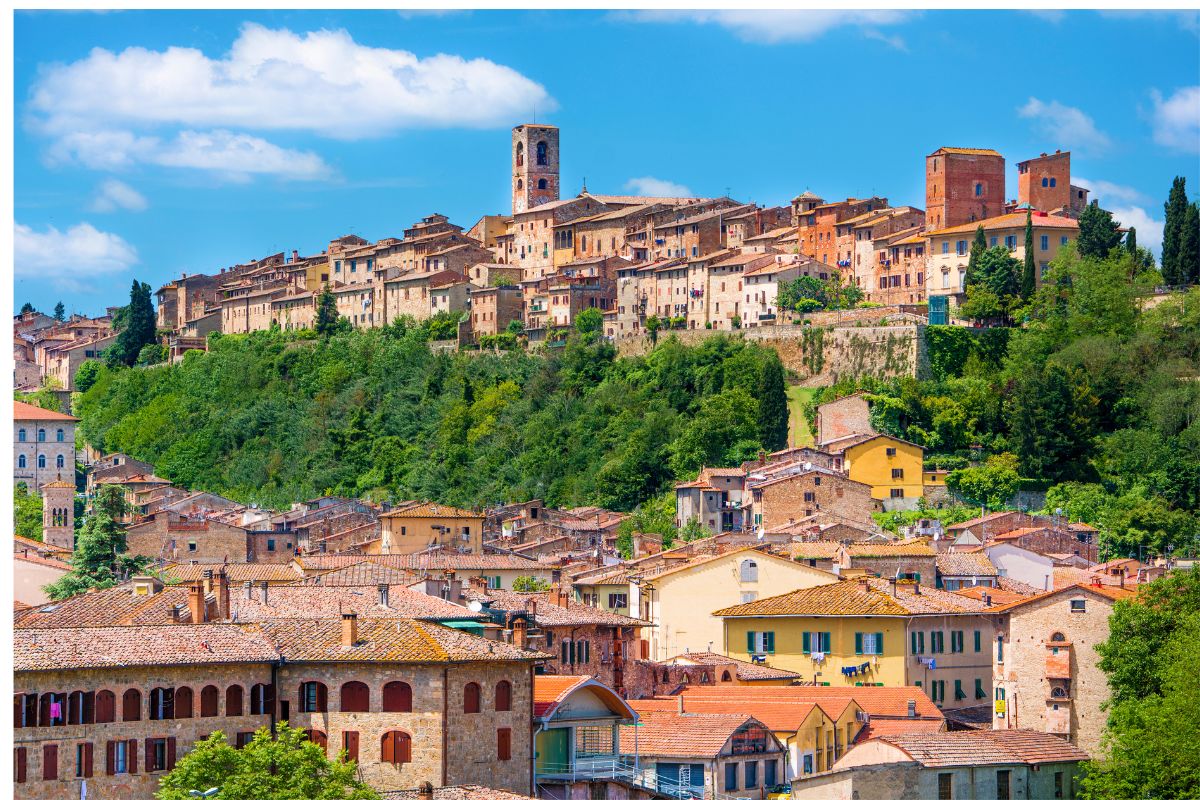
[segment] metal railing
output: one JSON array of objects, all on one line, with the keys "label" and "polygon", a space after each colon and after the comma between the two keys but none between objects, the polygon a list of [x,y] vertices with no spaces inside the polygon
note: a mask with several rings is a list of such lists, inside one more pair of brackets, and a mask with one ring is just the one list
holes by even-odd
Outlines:
[{"label": "metal railing", "polygon": [[736,796],[718,792],[708,787],[687,784],[635,768],[632,755],[607,755],[592,757],[582,757],[569,764],[548,763],[538,766],[535,778],[537,782],[569,782],[612,780],[683,800],[739,800]]}]

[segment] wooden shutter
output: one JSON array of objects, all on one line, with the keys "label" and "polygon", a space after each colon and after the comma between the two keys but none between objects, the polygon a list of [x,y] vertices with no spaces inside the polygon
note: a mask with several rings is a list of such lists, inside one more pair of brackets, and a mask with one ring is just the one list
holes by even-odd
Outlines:
[{"label": "wooden shutter", "polygon": [[395,754],[395,745],[396,731],[388,731],[383,734],[381,752],[381,761],[384,763],[396,763]]},{"label": "wooden shutter", "polygon": [[802,634],[802,652],[806,654],[811,653],[811,633],[805,630]]},{"label": "wooden shutter", "polygon": [[23,723],[24,701],[25,695],[14,695],[14,719],[13,728],[20,728],[24,727]]},{"label": "wooden shutter", "polygon": [[327,687],[323,683],[317,682],[317,712],[326,712],[328,708]]},{"label": "wooden shutter", "polygon": [[863,634],[860,632],[855,632],[855,651],[856,655],[861,655],[863,652]]},{"label": "wooden shutter", "polygon": [[169,771],[173,769],[176,763],[176,737],[168,737],[166,740],[166,769]]},{"label": "wooden shutter", "polygon": [[358,758],[359,732],[354,731],[343,731],[343,747],[347,753],[347,760],[357,762]]},{"label": "wooden shutter", "polygon": [[116,774],[115,768],[116,756],[116,742],[111,740],[106,743],[106,775],[112,775]]},{"label": "wooden shutter", "polygon": [[27,782],[27,749],[24,747],[18,747],[14,749],[14,762],[15,781],[19,783]]},{"label": "wooden shutter", "polygon": [[93,777],[94,765],[94,746],[92,742],[85,742],[83,748],[83,756],[84,760],[83,767],[83,777]]},{"label": "wooden shutter", "polygon": [[174,719],[184,719],[191,718],[193,713],[193,693],[191,687],[181,687],[175,691],[174,698]]},{"label": "wooden shutter", "polygon": [[464,687],[464,713],[478,713],[480,710],[480,688],[478,684],[471,682]]},{"label": "wooden shutter", "polygon": [[411,737],[406,732],[400,731],[396,733],[396,740],[395,744],[396,752],[396,763],[408,763],[412,761],[411,750]]},{"label": "wooden shutter", "polygon": [[163,719],[175,719],[174,694],[174,688],[164,688],[162,697]]},{"label": "wooden shutter", "polygon": [[123,721],[135,721],[140,720],[141,702],[140,692],[135,689],[128,689],[123,696],[123,706],[122,717]]},{"label": "wooden shutter", "polygon": [[350,681],[341,686],[341,712],[369,712],[369,688],[364,684],[357,681]]},{"label": "wooden shutter", "polygon": [[228,687],[226,693],[226,717],[243,715],[243,688],[239,685],[235,684]]},{"label": "wooden shutter", "polygon": [[511,728],[501,728],[497,730],[497,759],[503,761],[511,760]]},{"label": "wooden shutter", "polygon": [[875,636],[875,655],[884,655],[884,636],[882,632],[878,632],[874,634]]},{"label": "wooden shutter", "polygon": [[511,684],[507,681],[501,681],[496,685],[495,696],[495,711],[507,711],[511,710]]},{"label": "wooden shutter", "polygon": [[89,691],[83,694],[82,715],[82,720],[83,724],[94,724],[96,721],[95,715],[96,695],[95,691]]},{"label": "wooden shutter", "polygon": [[55,744],[47,744],[43,746],[43,780],[57,780],[58,776],[58,746]]},{"label": "wooden shutter", "polygon": [[407,683],[396,681],[385,684],[383,691],[383,712],[412,712],[412,695],[411,688]]},{"label": "wooden shutter", "polygon": [[145,740],[145,771],[148,773],[155,771],[154,753],[157,740],[149,738]]},{"label": "wooden shutter", "polygon": [[201,692],[200,713],[200,717],[208,717],[217,716],[218,712],[218,700],[219,690],[214,686],[210,685],[203,688]]},{"label": "wooden shutter", "polygon": [[127,769],[130,774],[136,774],[138,761],[138,739],[132,739],[127,741],[127,750],[126,759]]}]

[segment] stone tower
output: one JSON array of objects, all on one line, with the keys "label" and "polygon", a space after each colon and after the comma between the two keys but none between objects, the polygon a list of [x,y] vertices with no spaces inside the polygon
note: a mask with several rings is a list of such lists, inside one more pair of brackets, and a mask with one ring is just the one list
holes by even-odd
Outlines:
[{"label": "stone tower", "polygon": [[1052,154],[1042,153],[1039,157],[1018,163],[1018,204],[1030,204],[1034,209],[1048,212],[1063,208],[1070,209],[1072,205],[1070,153],[1059,150]]},{"label": "stone tower", "polygon": [[512,132],[512,210],[514,214],[524,212],[544,203],[558,200],[560,188],[559,157],[559,129],[554,126],[527,124],[515,127]]},{"label": "stone tower", "polygon": [[925,228],[930,231],[984,220],[1004,213],[1005,201],[1005,160],[1000,153],[992,149],[974,148],[942,147],[926,157],[926,178],[927,190]]},{"label": "stone tower", "polygon": [[64,481],[60,475],[56,480],[42,485],[43,513],[43,541],[48,544],[59,546],[70,550],[74,550],[74,508],[75,488],[74,484]]}]

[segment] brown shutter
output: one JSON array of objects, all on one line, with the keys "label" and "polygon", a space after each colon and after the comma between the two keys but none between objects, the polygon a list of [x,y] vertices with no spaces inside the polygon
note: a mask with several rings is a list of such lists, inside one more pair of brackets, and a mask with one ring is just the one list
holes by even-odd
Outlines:
[{"label": "brown shutter", "polygon": [[174,688],[165,688],[163,691],[163,719],[175,719],[174,694]]},{"label": "brown shutter", "polygon": [[83,777],[93,777],[94,761],[94,746],[92,742],[88,742],[84,744],[84,752]]},{"label": "brown shutter", "polygon": [[388,731],[383,734],[382,741],[381,761],[384,763],[396,763],[395,752],[395,744],[396,732],[392,731]]},{"label": "brown shutter", "polygon": [[19,783],[27,782],[27,751],[25,747],[18,747],[14,749],[15,757],[15,762],[14,766],[15,776],[15,781]]},{"label": "brown shutter", "polygon": [[359,733],[355,731],[343,731],[343,740],[344,748],[347,752],[347,760],[358,762]]},{"label": "brown shutter", "polygon": [[318,682],[317,685],[317,712],[326,712],[328,708],[327,688],[325,684]]},{"label": "brown shutter", "polygon": [[174,719],[184,719],[191,718],[193,714],[193,690],[189,687],[181,687],[175,691],[174,702]]},{"label": "brown shutter", "polygon": [[176,761],[176,737],[169,737],[166,741],[166,768],[168,771],[174,768]]},{"label": "brown shutter", "polygon": [[127,755],[126,759],[127,769],[130,774],[137,774],[138,752],[138,739],[132,739],[127,741]]},{"label": "brown shutter", "polygon": [[412,761],[411,748],[411,738],[409,734],[405,732],[399,732],[397,735],[397,763],[408,763]]},{"label": "brown shutter", "polygon": [[149,738],[145,740],[145,771],[148,773],[153,772],[155,768],[154,757],[155,745],[157,740]]},{"label": "brown shutter", "polygon": [[95,717],[96,693],[93,691],[89,691],[83,694],[83,703],[82,720],[84,724],[95,724]]},{"label": "brown shutter", "polygon": [[14,696],[14,728],[19,728],[23,727],[22,721],[23,717],[24,701],[24,695],[19,694]]},{"label": "brown shutter", "polygon": [[116,742],[109,740],[106,745],[106,775],[115,775],[115,756]]},{"label": "brown shutter", "polygon": [[506,761],[511,759],[511,728],[501,728],[497,730],[497,760]]},{"label": "brown shutter", "polygon": [[97,693],[96,700],[95,719],[97,723],[111,723],[115,721],[115,695],[109,691],[105,690]]},{"label": "brown shutter", "polygon": [[43,780],[57,780],[58,774],[58,746],[55,744],[47,744],[43,746]]},{"label": "brown shutter", "polygon": [[217,716],[218,710],[218,700],[219,690],[214,686],[210,685],[205,687],[201,691],[201,709],[200,713],[202,717],[210,717]]}]

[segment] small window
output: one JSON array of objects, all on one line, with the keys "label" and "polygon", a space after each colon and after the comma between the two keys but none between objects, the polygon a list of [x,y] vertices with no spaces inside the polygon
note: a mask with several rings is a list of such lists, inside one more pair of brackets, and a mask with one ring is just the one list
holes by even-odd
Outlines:
[{"label": "small window", "polygon": [[26,430],[22,427],[18,432],[18,442],[26,442]]},{"label": "small window", "polygon": [[890,498],[896,499],[903,498],[905,495],[903,488],[892,488],[890,491]]},{"label": "small window", "polygon": [[1070,610],[1074,613],[1082,613],[1086,611],[1086,599],[1074,599],[1070,601]]},{"label": "small window", "polygon": [[953,773],[938,773],[938,800],[953,800]]},{"label": "small window", "polygon": [[512,732],[511,728],[499,728],[497,731],[497,760],[502,761],[506,761],[511,760],[511,752]]},{"label": "small window", "polygon": [[395,730],[384,732],[381,741],[381,759],[382,763],[399,764],[411,763],[411,737],[406,731]]},{"label": "small window", "polygon": [[64,442],[65,438],[64,430],[60,428],[56,432],[56,442]]},{"label": "small window", "polygon": [[37,436],[37,442],[46,442],[46,433],[45,429],[38,429]]},{"label": "small window", "polygon": [[903,479],[904,475],[904,470],[900,468],[895,468],[891,471],[893,479]]},{"label": "small window", "polygon": [[886,448],[886,456],[891,457],[896,456],[897,452],[897,448],[893,447],[888,447],[890,448]]},{"label": "small window", "polygon": [[478,683],[470,682],[464,688],[464,713],[479,713],[481,709],[480,694],[480,687]]},{"label": "small window", "polygon": [[404,682],[394,681],[383,685],[383,712],[412,712],[412,691],[410,685]]},{"label": "small window", "polygon": [[512,688],[511,683],[503,680],[496,684],[495,693],[495,711],[510,711],[512,704]]}]

